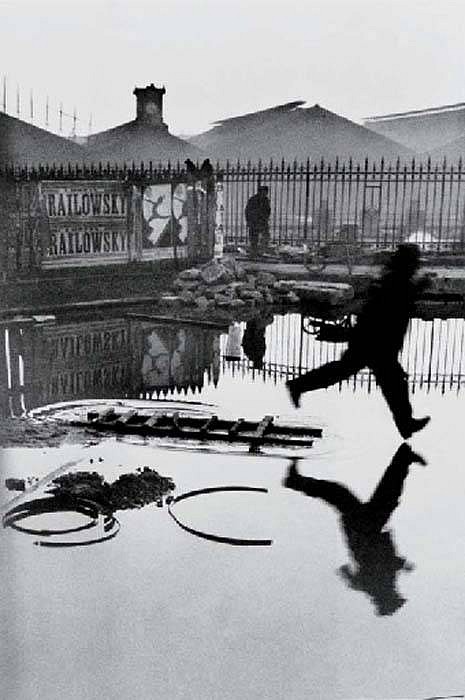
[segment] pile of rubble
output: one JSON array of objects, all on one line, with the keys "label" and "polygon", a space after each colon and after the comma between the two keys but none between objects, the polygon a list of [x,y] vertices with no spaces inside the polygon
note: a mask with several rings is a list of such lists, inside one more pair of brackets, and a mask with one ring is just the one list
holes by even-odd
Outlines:
[{"label": "pile of rubble", "polygon": [[102,476],[96,472],[87,472],[83,471],[73,472],[55,478],[48,492],[56,496],[74,498],[85,498],[97,504],[104,509],[112,512],[120,510],[139,508],[156,501],[157,506],[162,507],[163,503],[163,498],[176,488],[171,478],[160,475],[157,471],[146,466],[133,473],[123,474],[113,483],[106,482]]},{"label": "pile of rubble", "polygon": [[304,301],[313,301],[335,305],[351,299],[353,295],[353,288],[348,284],[306,281],[278,280],[275,275],[269,272],[261,271],[254,274],[248,274],[241,264],[231,256],[226,256],[218,260],[213,260],[201,266],[184,270],[177,276],[172,285],[172,293],[163,295],[160,300],[163,305],[176,307],[185,306],[196,308],[203,312],[215,309],[221,309],[237,311],[252,307],[271,305],[288,306],[297,305]]}]

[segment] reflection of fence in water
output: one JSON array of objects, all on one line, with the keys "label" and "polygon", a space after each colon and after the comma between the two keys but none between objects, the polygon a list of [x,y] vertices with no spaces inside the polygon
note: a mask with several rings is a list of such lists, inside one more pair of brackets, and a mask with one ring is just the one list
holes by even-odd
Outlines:
[{"label": "reflection of fence in water", "polygon": [[0,336],[0,416],[19,416],[36,407],[67,400],[102,398],[150,398],[181,392],[194,394],[201,391],[205,382],[217,384],[219,373],[219,332],[195,327],[162,324],[117,318],[105,320],[58,324],[15,323],[3,329]]},{"label": "reflection of fence in water", "polygon": [[[15,324],[3,330],[0,345],[0,416],[22,415],[25,411],[44,404],[80,398],[152,398],[180,393],[201,393],[203,386],[212,383],[217,386],[220,370],[220,353],[224,358],[227,335],[221,336],[221,349],[218,333],[201,329],[161,327],[154,324],[132,324],[120,318],[106,321],[79,323],[47,328]],[[464,382],[464,350],[465,320],[460,318],[426,321],[414,319],[410,325],[402,351],[401,362],[408,372],[412,387],[459,390]],[[245,358],[238,364],[223,362],[223,370],[245,374],[251,372],[277,381],[306,371],[339,357],[345,345],[318,341],[304,330],[300,314],[275,317],[274,323],[265,327],[266,347],[262,368],[253,370],[253,363]],[[371,389],[376,380],[366,369],[343,385]]]},{"label": "reflection of fence in water", "polygon": [[[408,373],[412,389],[419,388],[446,390],[456,388],[458,392],[465,382],[464,344],[465,340],[465,320],[461,318],[439,319],[432,321],[424,321],[418,318],[411,321],[400,357],[402,365]],[[298,313],[286,316],[276,316],[274,324],[266,329],[266,350],[263,366],[260,370],[253,368],[253,364],[246,357],[235,366],[223,360],[223,367],[242,375],[253,373],[277,381],[303,373],[330,361],[337,360],[347,345],[343,343],[334,343],[317,340],[303,329],[302,318]],[[345,382],[341,386],[363,387],[369,391],[377,384],[370,370],[364,370]],[[224,343],[221,354],[224,355]]]}]

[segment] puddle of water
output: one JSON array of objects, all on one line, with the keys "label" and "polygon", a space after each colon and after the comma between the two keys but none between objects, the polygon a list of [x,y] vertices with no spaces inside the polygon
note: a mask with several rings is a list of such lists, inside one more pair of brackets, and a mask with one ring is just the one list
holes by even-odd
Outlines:
[{"label": "puddle of water", "polygon": [[[133,438],[106,438],[94,446],[67,445],[54,450],[9,449],[2,452],[2,476],[44,476],[68,460],[79,460],[71,469],[95,469],[109,481],[145,465],[173,478],[177,495],[194,489],[239,485],[267,489],[267,493],[218,493],[199,496],[177,504],[175,513],[191,528],[232,538],[271,538],[271,547],[231,546],[201,539],[178,527],[163,505],[116,513],[122,529],[111,541],[90,547],[55,550],[33,547],[33,537],[7,529],[0,534],[0,561],[5,575],[0,610],[7,641],[0,649],[0,662],[7,700],[115,697],[119,699],[161,696],[173,698],[283,698],[428,697],[462,691],[465,655],[458,628],[463,606],[463,479],[461,467],[463,396],[460,391],[462,359],[460,320],[451,319],[447,327],[419,322],[407,353],[417,378],[413,400],[416,415],[432,414],[432,423],[411,442],[428,461],[428,466],[411,465],[399,501],[388,522],[395,554],[415,566],[395,574],[395,589],[406,602],[392,615],[377,616],[372,594],[350,587],[340,568],[356,566],[336,508],[283,486],[291,452],[282,450],[262,456],[247,455],[244,448],[215,447],[202,451]],[[370,498],[401,442],[382,397],[365,376],[352,383],[307,395],[297,413],[290,407],[282,379],[298,367],[340,352],[340,348],[299,339],[300,317],[289,315],[268,326],[265,373],[221,360],[224,338],[208,338],[206,353],[200,353],[200,335],[185,356],[172,399],[200,402],[195,409],[261,418],[267,412],[324,428],[324,435],[298,464],[301,474],[341,483],[364,502]],[[54,369],[35,356],[40,378],[26,408],[35,408],[34,397],[54,397],[52,389],[71,386],[70,373],[85,372],[90,360],[70,351],[63,327],[60,340],[40,345],[65,355]],[[140,360],[132,345],[124,361],[132,364],[131,380],[125,385],[129,403],[143,407],[150,392]],[[368,585],[387,579],[386,560],[372,559]],[[115,384],[111,392],[105,385],[99,398],[121,399],[123,391]],[[164,345],[179,350],[179,331],[173,330],[171,347],[165,330]],[[3,506],[13,495],[0,488]],[[83,396],[77,410],[85,408],[92,396]],[[164,374],[158,386],[167,386],[171,380]],[[30,368],[25,351],[24,377]],[[443,344],[449,333],[448,355]]]}]

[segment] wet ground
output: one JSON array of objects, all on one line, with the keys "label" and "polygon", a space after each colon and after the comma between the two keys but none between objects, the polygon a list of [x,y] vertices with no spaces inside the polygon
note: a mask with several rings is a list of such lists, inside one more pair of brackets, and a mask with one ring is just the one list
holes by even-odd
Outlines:
[{"label": "wet ground", "polygon": [[[209,541],[181,528],[169,514],[166,502],[115,513],[121,528],[113,539],[89,546],[52,548],[34,546],[35,541],[48,539],[5,528],[0,535],[0,561],[5,580],[0,602],[4,644],[0,648],[2,696],[10,700],[105,698],[280,698],[426,698],[464,694],[463,606],[464,482],[461,463],[463,423],[463,319],[412,322],[402,361],[409,370],[415,415],[431,414],[431,424],[410,442],[428,463],[389,473],[385,509],[393,511],[381,541],[357,527],[355,539],[335,506],[283,485],[293,456],[299,455],[298,471],[306,476],[339,482],[364,501],[369,499],[401,443],[384,400],[367,373],[348,383],[305,396],[298,412],[291,407],[283,385],[286,377],[338,355],[344,346],[314,341],[312,320],[295,314],[276,318],[265,327],[266,355],[234,362],[225,358],[232,346],[224,333],[143,324],[130,327],[120,319],[107,320],[105,329],[90,320],[8,335],[5,416],[61,401],[126,397],[128,406],[147,400],[201,402],[205,412],[260,418],[269,413],[323,428],[323,437],[309,450],[266,448],[261,456],[248,454],[247,447],[198,446],[92,434],[69,435],[58,448],[9,446],[2,451],[2,481],[8,477],[44,477],[70,462],[64,471],[96,470],[112,483],[122,474],[147,465],[175,481],[175,496],[194,489],[238,485],[262,488],[267,492],[233,492],[204,494],[172,505],[173,513],[187,528],[232,539],[272,539],[272,545],[244,546]],[[80,527],[82,514],[54,514],[29,517],[37,528]],[[15,494],[0,488],[2,514],[11,509]],[[41,482],[24,500],[41,496]],[[103,538],[105,529],[100,521],[94,530]],[[51,430],[62,430],[62,423],[52,423]]]}]

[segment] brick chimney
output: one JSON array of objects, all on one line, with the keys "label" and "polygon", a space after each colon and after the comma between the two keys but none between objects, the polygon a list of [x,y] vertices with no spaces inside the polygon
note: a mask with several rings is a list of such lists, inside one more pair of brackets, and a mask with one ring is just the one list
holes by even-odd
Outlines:
[{"label": "brick chimney", "polygon": [[167,129],[167,125],[163,121],[163,97],[166,92],[165,87],[156,88],[153,83],[143,88],[135,88],[133,93],[136,97],[137,103],[137,107],[136,120],[155,127],[162,127]]}]

